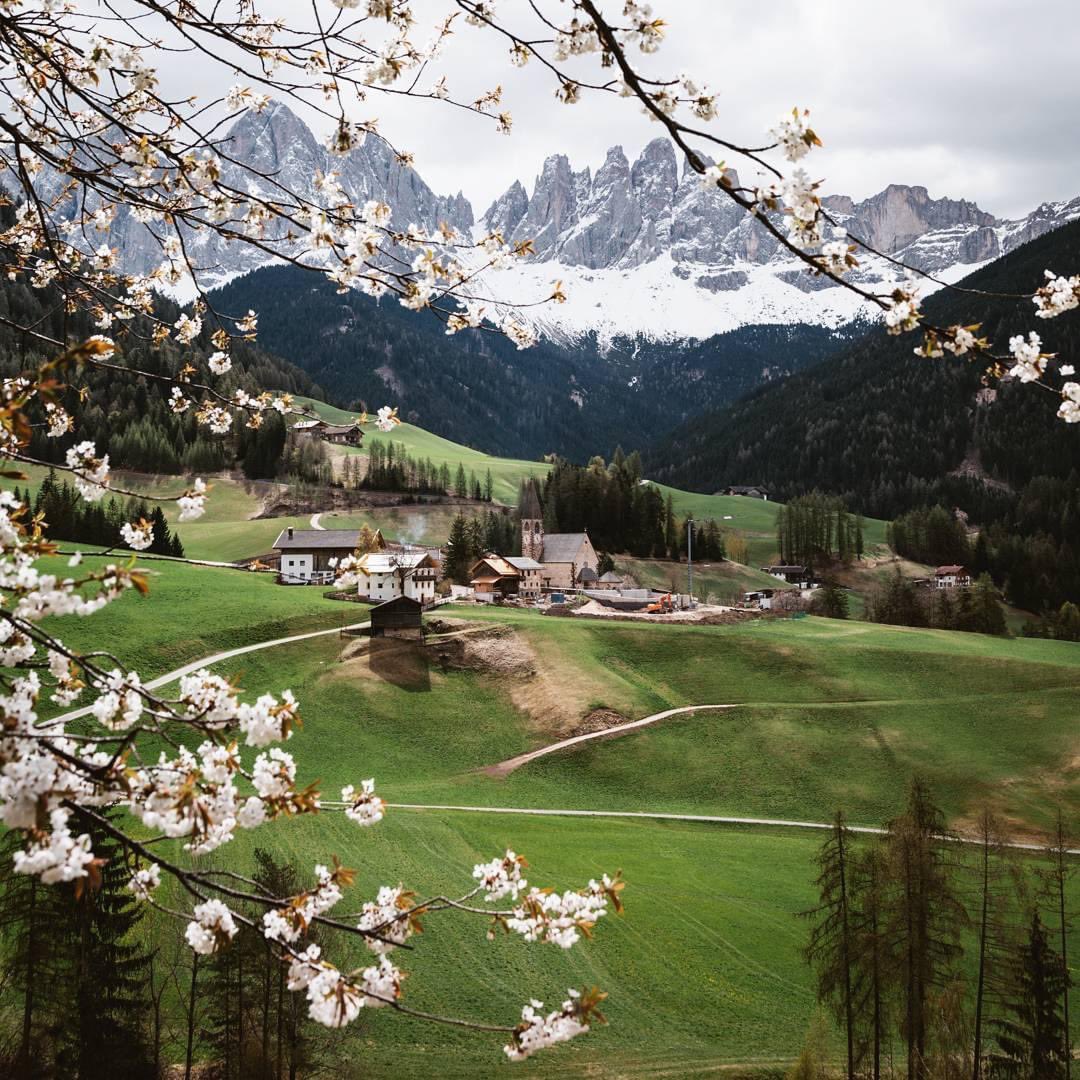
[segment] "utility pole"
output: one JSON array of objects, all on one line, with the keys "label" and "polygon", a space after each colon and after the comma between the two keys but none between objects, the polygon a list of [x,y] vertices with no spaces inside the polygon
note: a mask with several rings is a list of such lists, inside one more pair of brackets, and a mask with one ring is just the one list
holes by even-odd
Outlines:
[{"label": "utility pole", "polygon": [[689,602],[692,609],[694,605],[692,567],[692,535],[694,523],[692,517],[687,519],[687,543],[688,551],[687,560],[688,582]]}]

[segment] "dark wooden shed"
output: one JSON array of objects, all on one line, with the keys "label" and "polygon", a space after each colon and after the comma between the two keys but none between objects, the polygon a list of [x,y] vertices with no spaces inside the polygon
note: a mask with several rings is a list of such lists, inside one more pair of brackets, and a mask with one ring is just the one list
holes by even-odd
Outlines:
[{"label": "dark wooden shed", "polygon": [[422,615],[423,607],[420,602],[409,597],[402,596],[378,605],[371,609],[371,637],[390,637],[420,640],[422,636]]}]

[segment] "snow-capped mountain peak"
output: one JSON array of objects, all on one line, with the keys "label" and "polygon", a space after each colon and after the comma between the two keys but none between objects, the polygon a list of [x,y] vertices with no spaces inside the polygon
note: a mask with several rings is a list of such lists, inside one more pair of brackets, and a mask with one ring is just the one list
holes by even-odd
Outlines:
[{"label": "snow-capped mountain peak", "polygon": [[[598,170],[576,169],[564,153],[547,158],[530,191],[518,180],[474,223],[473,209],[465,195],[439,196],[412,169],[402,166],[384,141],[370,137],[348,155],[331,155],[296,114],[277,101],[260,113],[248,112],[236,120],[226,137],[225,154],[248,167],[224,164],[224,181],[253,192],[295,191],[315,200],[315,174],[335,171],[355,204],[377,197],[392,206],[392,222],[401,229],[413,222],[430,230],[445,221],[467,235],[499,230],[508,241],[532,240],[534,255],[510,269],[486,276],[485,291],[510,303],[546,296],[554,279],[563,280],[569,302],[533,309],[529,316],[548,335],[565,339],[596,332],[601,341],[628,334],[663,340],[707,336],[753,323],[812,323],[835,326],[865,312],[851,293],[807,272],[764,228],[716,188],[706,189],[666,137],[652,140],[631,163],[621,146],[611,146]],[[968,200],[932,197],[923,186],[895,184],[859,202],[843,194],[826,197],[825,206],[849,230],[883,252],[952,281],[1047,231],[1080,216],[1080,200],[1043,204],[1020,221],[999,220]],[[274,260],[268,253],[201,231],[184,242],[211,285]],[[121,211],[109,237],[127,270],[143,273],[162,261],[160,249],[143,227]],[[871,284],[895,279],[896,267],[872,256],[862,258],[854,277]]]}]

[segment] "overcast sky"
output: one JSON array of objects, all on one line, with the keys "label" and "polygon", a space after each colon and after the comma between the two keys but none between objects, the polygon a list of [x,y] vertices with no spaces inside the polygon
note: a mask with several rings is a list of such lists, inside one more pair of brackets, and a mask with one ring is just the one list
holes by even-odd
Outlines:
[{"label": "overcast sky", "polygon": [[[826,178],[824,191],[866,197],[892,182],[925,185],[932,195],[970,198],[998,216],[1021,216],[1042,201],[1080,195],[1080,12],[1075,0],[1043,0],[1039,3],[999,0],[771,0],[766,4],[733,3],[726,0],[653,0],[654,13],[669,22],[668,40],[652,60],[656,72],[692,74],[720,93],[721,115],[715,129],[736,141],[756,142],[781,113],[796,104],[808,107],[826,147],[808,160],[813,176]],[[580,105],[564,106],[554,102],[552,77],[534,62],[520,70],[504,62],[505,50],[489,32],[467,27],[462,22],[438,64],[455,95],[470,98],[499,81],[515,121],[514,134],[500,137],[482,120],[444,105],[394,101],[376,93],[357,113],[377,116],[394,143],[414,152],[419,173],[439,194],[463,190],[479,213],[516,178],[530,191],[545,156],[566,152],[575,168],[599,166],[609,145],[620,143],[631,158],[659,131],[631,101],[587,94]],[[445,1],[416,0],[416,7],[433,24]],[[501,14],[523,9],[525,0],[499,0]],[[270,0],[284,15],[298,0]],[[184,81],[190,86],[195,72],[184,66]],[[419,29],[415,39],[425,42],[431,35]]]}]

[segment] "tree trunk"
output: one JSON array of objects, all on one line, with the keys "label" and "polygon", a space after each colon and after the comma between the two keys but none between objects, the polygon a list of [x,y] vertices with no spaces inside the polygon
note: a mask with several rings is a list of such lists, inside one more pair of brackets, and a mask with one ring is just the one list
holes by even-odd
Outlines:
[{"label": "tree trunk", "polygon": [[193,1057],[195,1022],[197,981],[199,954],[193,953],[187,1020],[185,1067],[184,1080],[191,1080]]},{"label": "tree trunk", "polygon": [[915,1062],[915,1045],[916,1047],[914,1008],[916,989],[915,962],[911,897],[911,872],[910,851],[905,849],[905,881],[906,919],[907,929],[905,950],[906,954],[906,1031],[907,1053],[907,1072],[908,1080],[915,1080],[916,1075]]},{"label": "tree trunk", "polygon": [[224,967],[224,1033],[223,1042],[224,1064],[224,1080],[232,1080],[232,1041],[233,1035],[231,1027],[231,994],[230,975],[231,963],[227,960]]},{"label": "tree trunk", "polygon": [[265,1080],[270,1080],[271,1075],[269,1044],[270,1036],[271,969],[270,964],[270,946],[268,941],[266,947],[267,956],[264,967],[263,988],[262,1033],[262,1061],[260,1071]]},{"label": "tree trunk", "polygon": [[844,971],[844,996],[847,1056],[847,1072],[848,1080],[855,1080],[854,1033],[854,1023],[852,1001],[849,912],[848,905],[846,853],[843,820],[838,815],[836,829],[837,835],[842,928],[842,960]]},{"label": "tree trunk", "polygon": [[277,1005],[276,1060],[276,1067],[275,1072],[276,1080],[282,1080],[283,1072],[284,1004],[284,980],[285,976],[284,965],[280,964],[278,970]]},{"label": "tree trunk", "polygon": [[980,1080],[981,1074],[982,1044],[982,1017],[985,982],[985,966],[989,881],[989,838],[988,823],[984,821],[982,897],[980,918],[979,939],[978,969],[975,1010],[973,1080]]},{"label": "tree trunk", "polygon": [[1065,1075],[1066,1080],[1071,1080],[1071,1065],[1072,1057],[1069,1007],[1069,974],[1067,940],[1066,887],[1066,879],[1068,875],[1067,856],[1067,840],[1062,812],[1059,807],[1057,817],[1056,840],[1057,844],[1056,863],[1060,927],[1060,945],[1063,979],[1063,1008]]},{"label": "tree trunk", "polygon": [[237,1043],[238,1077],[244,1077],[244,1024],[245,1020],[243,996],[243,954],[242,950],[237,953],[237,975],[238,979],[237,986],[237,1006],[238,1010],[237,1029]]}]

